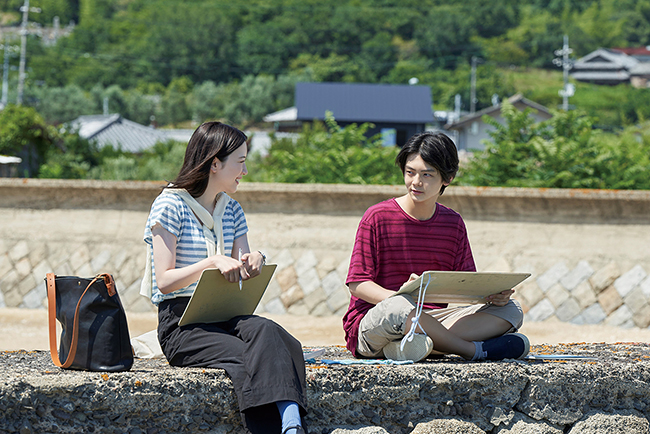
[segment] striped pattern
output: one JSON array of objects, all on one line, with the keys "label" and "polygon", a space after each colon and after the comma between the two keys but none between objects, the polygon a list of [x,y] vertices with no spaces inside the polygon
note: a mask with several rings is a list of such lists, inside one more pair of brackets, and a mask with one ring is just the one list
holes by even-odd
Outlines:
[{"label": "striped pattern", "polygon": [[[152,206],[145,229],[144,240],[151,248],[152,244],[152,237],[151,228],[158,223],[165,229],[175,236],[177,240],[176,251],[176,268],[181,268],[195,263],[207,257],[207,251],[202,226],[189,207],[181,198],[175,195],[162,195],[157,197]],[[234,239],[246,234],[248,230],[244,213],[239,203],[231,199],[227,206],[223,216],[222,223],[224,242],[224,255],[231,255]],[[195,283],[169,294],[163,294],[158,290],[152,258],[153,281],[152,302],[157,305],[163,300],[183,296],[191,296],[196,284]]]},{"label": "striped pattern", "polygon": [[[465,225],[460,215],[454,211],[438,203],[433,217],[425,222],[415,219],[404,212],[394,199],[390,199],[369,208],[360,222],[356,237],[346,284],[353,282],[372,281],[387,289],[397,291],[403,283],[407,281],[411,273],[419,274],[429,270],[452,271],[476,271]],[[355,297],[351,297],[349,309],[344,318],[344,325],[348,347],[352,352],[356,349],[358,325],[365,314],[374,305]]]}]

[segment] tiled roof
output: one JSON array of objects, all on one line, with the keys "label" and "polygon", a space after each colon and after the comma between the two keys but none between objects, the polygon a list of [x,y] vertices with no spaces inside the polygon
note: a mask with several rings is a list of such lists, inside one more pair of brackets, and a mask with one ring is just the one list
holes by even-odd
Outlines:
[{"label": "tiled roof", "polygon": [[157,130],[125,119],[118,114],[111,115],[98,115],[82,116],[71,122],[72,128],[78,128],[80,136],[86,139],[94,141],[101,147],[109,145],[127,152],[138,153],[142,152],[152,147],[158,142],[164,142],[168,140],[178,140],[165,130]]}]

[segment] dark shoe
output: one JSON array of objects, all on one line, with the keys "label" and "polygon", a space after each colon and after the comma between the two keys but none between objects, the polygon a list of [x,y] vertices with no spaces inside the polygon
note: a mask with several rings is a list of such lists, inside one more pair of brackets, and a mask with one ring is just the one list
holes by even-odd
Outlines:
[{"label": "dark shoe", "polygon": [[530,346],[528,338],[522,334],[518,333],[510,333],[502,336],[490,339],[483,342],[482,347],[484,352],[487,353],[486,360],[520,359],[525,357],[529,353]]}]

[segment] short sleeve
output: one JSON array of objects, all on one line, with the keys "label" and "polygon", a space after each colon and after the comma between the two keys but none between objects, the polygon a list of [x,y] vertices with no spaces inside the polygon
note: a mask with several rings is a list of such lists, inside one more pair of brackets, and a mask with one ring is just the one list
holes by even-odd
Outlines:
[{"label": "short sleeve", "polygon": [[246,234],[248,230],[246,218],[243,210],[241,206],[238,202],[233,200],[233,210],[234,232],[234,240]]},{"label": "short sleeve", "polygon": [[156,198],[153,204],[146,224],[144,236],[144,241],[151,245],[152,243],[152,235],[151,230],[156,224],[160,224],[163,228],[172,234],[178,239],[180,238],[184,208],[182,205],[182,199],[175,195],[161,195]]},{"label": "short sleeve", "polygon": [[371,281],[375,281],[377,272],[376,257],[375,228],[372,222],[372,215],[366,214],[362,219],[357,230],[346,283],[348,285],[353,282]]}]

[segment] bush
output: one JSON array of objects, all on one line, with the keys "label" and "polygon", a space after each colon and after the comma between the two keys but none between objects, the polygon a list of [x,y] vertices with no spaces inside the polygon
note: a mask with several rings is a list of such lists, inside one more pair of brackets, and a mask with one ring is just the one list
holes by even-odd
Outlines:
[{"label": "bush", "polygon": [[274,137],[267,157],[253,157],[249,164],[250,174],[248,178],[252,181],[300,183],[398,184],[402,182],[401,174],[394,161],[398,151],[398,147],[383,147],[379,135],[368,139],[365,134],[371,124],[353,125],[340,128],[330,113],[327,113],[325,124],[305,125],[297,140],[285,138],[276,141]]},{"label": "bush", "polygon": [[486,115],[483,120],[496,127],[483,152],[476,154],[459,176],[459,183],[471,185],[509,187],[629,189],[650,189],[650,173],[646,170],[650,165],[650,134],[636,127],[629,128],[619,135],[593,129],[593,119],[574,111],[555,113],[553,119],[536,124],[528,111],[520,112],[505,100],[502,113],[507,124],[501,125]]}]

